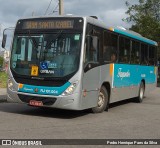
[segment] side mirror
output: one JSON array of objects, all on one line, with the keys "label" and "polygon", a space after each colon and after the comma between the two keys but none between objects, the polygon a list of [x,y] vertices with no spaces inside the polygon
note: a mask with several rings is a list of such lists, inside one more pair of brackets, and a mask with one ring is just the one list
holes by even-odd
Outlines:
[{"label": "side mirror", "polygon": [[[6,49],[7,44],[9,47],[11,43],[10,36],[12,36],[14,32],[14,29],[16,28],[12,27],[8,27],[10,28],[5,28],[3,31],[3,35],[2,44],[2,48]],[[7,38],[8,36],[9,40]]]},{"label": "side mirror", "polygon": [[6,44],[7,36],[6,34],[3,34],[2,44],[2,48],[5,48]]}]

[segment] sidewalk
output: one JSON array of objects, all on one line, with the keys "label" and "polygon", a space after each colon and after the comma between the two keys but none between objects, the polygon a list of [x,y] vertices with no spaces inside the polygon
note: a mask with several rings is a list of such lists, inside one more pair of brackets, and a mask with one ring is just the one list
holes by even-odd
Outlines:
[{"label": "sidewalk", "polygon": [[0,88],[0,102],[5,102],[6,100],[6,88]]}]

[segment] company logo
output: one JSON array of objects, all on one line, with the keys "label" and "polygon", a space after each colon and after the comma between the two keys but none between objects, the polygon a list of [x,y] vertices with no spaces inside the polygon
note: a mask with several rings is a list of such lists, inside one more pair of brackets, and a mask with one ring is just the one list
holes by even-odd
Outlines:
[{"label": "company logo", "polygon": [[49,63],[48,66],[48,68],[52,68],[53,70],[53,68],[57,68],[57,63]]},{"label": "company logo", "polygon": [[31,88],[24,87],[24,90],[27,91],[31,91],[32,93],[33,89]]},{"label": "company logo", "polygon": [[128,70],[127,72],[123,72],[121,67],[120,69],[119,67],[118,71],[118,75],[117,76],[119,79],[120,77],[122,81],[123,78],[127,78],[130,77],[130,71]]},{"label": "company logo", "polygon": [[40,66],[41,70],[47,70],[48,69],[48,65],[47,62],[40,62]]},{"label": "company logo", "polygon": [[11,140],[2,140],[2,145],[6,145],[4,146],[8,145],[12,145]]},{"label": "company logo", "polygon": [[54,74],[54,71],[52,70],[40,70],[40,73],[45,74]]},{"label": "company logo", "polygon": [[18,146],[32,146],[30,145],[37,146],[42,145],[42,141],[32,140],[2,140],[2,146],[13,146],[11,145]]}]

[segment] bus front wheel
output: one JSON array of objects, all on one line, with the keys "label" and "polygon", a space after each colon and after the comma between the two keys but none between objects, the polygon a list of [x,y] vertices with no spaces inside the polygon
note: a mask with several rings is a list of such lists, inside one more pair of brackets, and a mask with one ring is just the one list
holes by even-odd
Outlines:
[{"label": "bus front wheel", "polygon": [[141,82],[139,89],[139,94],[137,98],[137,102],[140,103],[142,102],[144,97],[145,87],[143,82]]},{"label": "bus front wheel", "polygon": [[102,86],[99,93],[98,102],[96,107],[92,108],[92,112],[95,113],[100,113],[104,111],[104,110],[108,110],[109,102],[109,97],[108,92],[104,86]]}]

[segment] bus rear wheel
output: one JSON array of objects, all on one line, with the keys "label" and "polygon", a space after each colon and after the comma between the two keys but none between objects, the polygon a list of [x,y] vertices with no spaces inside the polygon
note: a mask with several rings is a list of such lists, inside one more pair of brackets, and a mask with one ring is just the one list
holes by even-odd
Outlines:
[{"label": "bus rear wheel", "polygon": [[98,99],[97,106],[93,108],[92,107],[92,112],[95,113],[100,113],[104,111],[104,110],[108,110],[109,102],[109,97],[108,92],[104,86],[102,86],[100,90]]},{"label": "bus rear wheel", "polygon": [[139,89],[139,94],[137,98],[137,102],[140,103],[142,102],[144,97],[145,87],[143,82],[141,82]]}]

